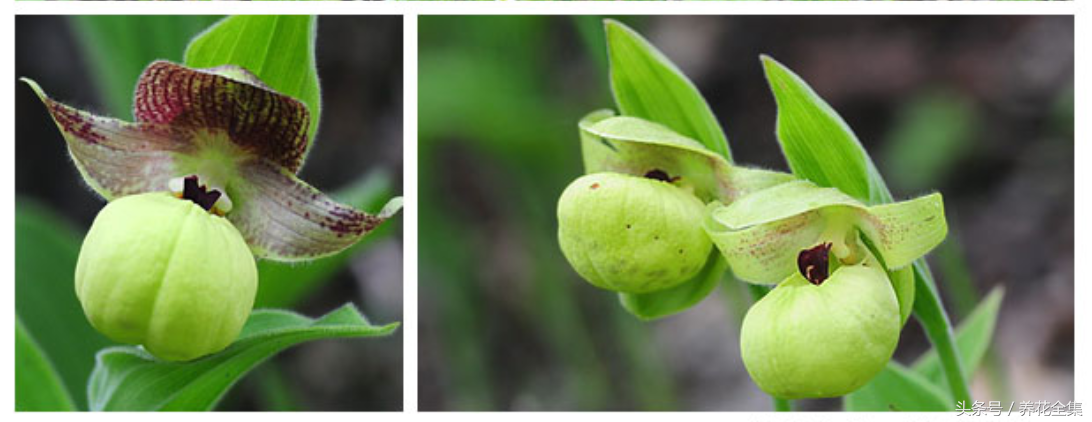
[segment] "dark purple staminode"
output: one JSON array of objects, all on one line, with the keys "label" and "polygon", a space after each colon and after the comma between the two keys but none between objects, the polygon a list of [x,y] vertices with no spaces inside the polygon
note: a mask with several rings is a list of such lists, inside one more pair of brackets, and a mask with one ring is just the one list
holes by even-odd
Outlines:
[{"label": "dark purple staminode", "polygon": [[815,285],[821,285],[829,276],[829,254],[832,244],[830,243],[823,243],[812,248],[801,251],[798,256],[797,262],[800,273],[811,283]]},{"label": "dark purple staminode", "polygon": [[643,177],[671,183],[672,179],[665,171],[658,169],[654,169],[647,172]]},{"label": "dark purple staminode", "polygon": [[199,205],[207,211],[210,211],[221,195],[220,191],[213,189],[208,191],[207,186],[199,185],[197,175],[192,175],[184,178],[184,184],[182,198],[187,199]]}]

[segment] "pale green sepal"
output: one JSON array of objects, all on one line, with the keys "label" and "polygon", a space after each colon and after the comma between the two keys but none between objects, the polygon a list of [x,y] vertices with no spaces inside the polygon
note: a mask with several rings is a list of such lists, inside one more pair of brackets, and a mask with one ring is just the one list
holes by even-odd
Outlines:
[{"label": "pale green sepal", "polygon": [[728,230],[742,230],[755,226],[776,221],[826,207],[842,205],[860,208],[864,205],[835,188],[821,188],[807,181],[797,180],[782,184],[744,196],[724,207],[718,209],[713,212],[713,217]]},{"label": "pale green sepal", "polygon": [[679,313],[686,310],[700,302],[714,290],[728,268],[728,264],[715,249],[710,255],[703,269],[696,276],[681,284],[667,289],[649,293],[638,294],[620,293],[619,298],[624,309],[638,318],[645,321],[657,319]]},{"label": "pale green sepal", "polygon": [[610,110],[600,110],[588,114],[579,124],[581,135],[583,155],[586,173],[612,172],[642,176],[652,170],[661,170],[673,178],[679,177],[672,183],[689,190],[704,201],[718,200],[729,202],[747,193],[791,180],[792,176],[784,173],[732,166],[726,159],[707,149],[696,141],[681,135],[660,124],[633,117],[617,116]]},{"label": "pale green sepal", "polygon": [[905,325],[909,317],[912,313],[916,290],[914,279],[914,274],[912,266],[908,266],[895,270],[889,270],[887,274],[890,280],[898,301],[900,310],[900,326]]}]

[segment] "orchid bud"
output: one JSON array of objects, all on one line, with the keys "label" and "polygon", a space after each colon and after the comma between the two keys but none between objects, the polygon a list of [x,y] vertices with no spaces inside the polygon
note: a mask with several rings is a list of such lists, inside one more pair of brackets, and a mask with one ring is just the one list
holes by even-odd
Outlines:
[{"label": "orchid bud", "polygon": [[629,293],[645,293],[669,288],[696,276],[706,261],[713,245],[701,225],[705,206],[691,193],[672,184],[671,177],[662,171],[652,170],[644,177],[612,173],[598,173],[584,176],[571,183],[562,194],[558,204],[559,240],[561,249],[571,265],[585,280],[600,288]]}]

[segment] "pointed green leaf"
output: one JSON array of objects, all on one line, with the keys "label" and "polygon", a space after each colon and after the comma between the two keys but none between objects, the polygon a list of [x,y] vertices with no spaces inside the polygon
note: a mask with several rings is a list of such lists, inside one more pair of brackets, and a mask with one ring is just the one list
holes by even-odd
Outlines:
[{"label": "pointed green leaf", "polygon": [[380,326],[371,325],[351,304],[347,304],[318,319],[311,319],[291,312],[279,310],[257,310],[250,316],[238,340],[222,352],[190,362],[181,363],[160,361],[136,346],[113,347],[100,351],[96,358],[96,367],[88,382],[88,394],[92,410],[148,411],[153,410],[211,410],[228,389],[258,364],[286,348],[304,342],[328,338],[385,336],[397,329],[397,323]]},{"label": "pointed green leaf", "polygon": [[623,307],[633,315],[643,320],[653,320],[674,314],[685,310],[693,306],[709,295],[714,289],[728,268],[727,263],[716,251],[712,251],[706,265],[694,278],[674,287],[660,291],[642,294],[633,294],[623,293],[619,295]]},{"label": "pointed green leaf", "polygon": [[635,117],[615,116],[608,110],[600,110],[587,115],[579,124],[586,173],[607,172],[605,171],[642,176],[652,170],[661,170],[672,178],[680,178],[673,183],[693,190],[694,194],[704,201],[715,200],[730,201],[744,194],[790,180],[792,176],[782,173],[734,166],[722,157],[710,151],[692,139],[683,136],[660,124]]},{"label": "pointed green leaf", "polygon": [[797,75],[768,56],[761,56],[768,81],[777,103],[778,111],[776,132],[786,158],[793,173],[824,187],[835,187],[866,204],[877,204],[891,201],[890,195],[870,158],[847,123]]},{"label": "pointed green leaf", "polygon": [[68,411],[75,410],[75,405],[49,358],[27,331],[20,318],[16,317],[15,364],[15,411]]},{"label": "pointed green leaf", "polygon": [[848,411],[953,411],[956,407],[956,403],[949,398],[945,392],[919,374],[912,371],[897,363],[892,361],[871,381],[860,389],[844,397],[844,408]]},{"label": "pointed green leaf", "polygon": [[[956,344],[963,365],[964,377],[968,379],[972,376],[990,347],[1004,291],[1003,287],[997,287],[992,290],[976,307],[959,326],[956,332]],[[940,384],[944,382],[944,374],[939,359],[935,350],[931,349],[919,358],[912,366],[913,370],[932,382]]]},{"label": "pointed green leaf", "polygon": [[724,133],[711,109],[693,83],[664,55],[635,31],[614,20],[606,20],[605,24],[610,68],[611,85],[618,108],[623,115],[637,117],[662,124],[685,136],[699,141],[710,150],[728,160],[732,159]]},{"label": "pointed green leaf", "polygon": [[317,23],[315,17],[294,15],[280,16],[246,15],[225,18],[191,41],[185,52],[185,64],[191,67],[208,68],[226,65],[235,65],[247,69],[275,91],[302,101],[310,111],[311,121],[308,140],[313,142],[320,121],[321,105],[320,89],[315,62],[315,37]]}]

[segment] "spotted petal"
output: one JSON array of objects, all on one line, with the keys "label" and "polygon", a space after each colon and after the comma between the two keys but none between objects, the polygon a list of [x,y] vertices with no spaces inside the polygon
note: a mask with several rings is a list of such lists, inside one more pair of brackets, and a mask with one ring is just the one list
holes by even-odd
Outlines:
[{"label": "spotted petal", "polygon": [[138,122],[169,124],[176,127],[225,133],[232,143],[252,155],[270,160],[294,172],[301,166],[306,150],[310,116],[304,104],[292,98],[273,91],[247,70],[237,66],[223,66],[204,70],[194,69],[164,61],[155,61],[146,68],[138,81],[134,101],[134,116]]},{"label": "spotted petal", "polygon": [[37,83],[24,77],[25,82],[31,87],[43,102],[53,118],[66,142],[70,154],[85,180],[94,190],[108,200],[118,197],[138,193],[168,190],[168,180],[176,176],[173,171],[174,154],[192,150],[191,137],[166,125],[151,123],[131,123],[92,114],[57,102],[47,96]]},{"label": "spotted petal", "polygon": [[947,231],[941,196],[935,193],[908,201],[869,207],[833,188],[820,188],[809,182],[799,180],[782,184],[744,196],[729,205],[713,204],[705,225],[706,230],[739,278],[754,283],[776,283],[797,270],[796,258],[799,252],[821,243],[848,239],[855,242],[858,229],[864,240],[874,248],[888,270],[895,270],[906,266],[932,249],[944,239]]},{"label": "spotted petal", "polygon": [[388,202],[378,214],[372,215],[339,203],[300,180],[290,171],[266,161],[258,160],[242,164],[239,169],[241,177],[227,187],[228,195],[238,199],[239,206],[226,216],[239,229],[257,257],[283,261],[294,261],[312,259],[338,252],[352,245],[401,208],[402,200],[397,197]]}]

